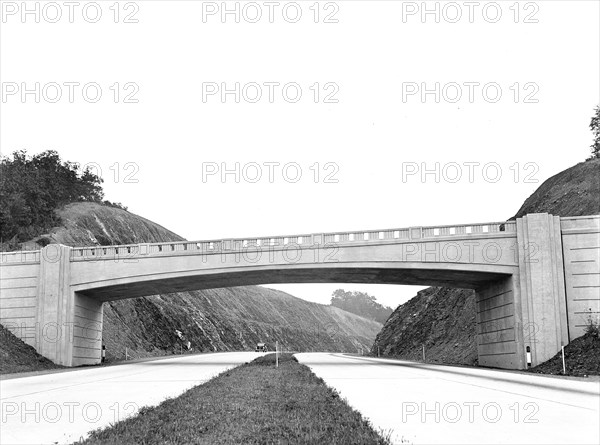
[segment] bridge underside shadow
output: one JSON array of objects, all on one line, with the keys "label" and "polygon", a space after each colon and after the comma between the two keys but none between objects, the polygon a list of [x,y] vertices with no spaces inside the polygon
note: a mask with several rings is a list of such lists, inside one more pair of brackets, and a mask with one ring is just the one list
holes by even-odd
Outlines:
[{"label": "bridge underside shadow", "polygon": [[488,287],[491,283],[508,278],[511,274],[485,271],[477,272],[458,270],[423,269],[353,267],[333,268],[320,268],[274,269],[265,270],[213,273],[117,284],[79,291],[80,294],[102,301],[109,301],[128,298],[206,289],[269,284],[312,283],[350,283],[439,286],[479,290]]},{"label": "bridge underside shadow", "polygon": [[102,313],[102,302],[128,298],[205,289],[267,284],[312,283],[347,283],[440,286],[476,290],[477,345],[480,365],[507,368],[522,368],[526,366],[523,341],[523,335],[518,328],[523,325],[520,321],[518,300],[519,294],[514,274],[519,272],[514,268],[506,268],[506,272],[483,270],[478,265],[479,270],[466,270],[464,265],[423,268],[423,264],[394,264],[386,263],[373,268],[361,264],[329,267],[322,265],[318,267],[292,266],[261,267],[256,270],[250,270],[192,273],[188,275],[150,280],[140,277],[134,281],[90,288],[75,293],[76,306],[84,306],[91,312]]}]

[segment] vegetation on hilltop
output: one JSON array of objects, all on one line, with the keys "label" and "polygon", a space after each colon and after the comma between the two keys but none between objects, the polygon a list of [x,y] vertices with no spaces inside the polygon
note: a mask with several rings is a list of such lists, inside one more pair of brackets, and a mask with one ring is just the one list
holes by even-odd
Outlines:
[{"label": "vegetation on hilltop", "polygon": [[588,160],[600,158],[600,104],[595,109],[595,113],[590,122],[589,127],[592,132],[594,136],[594,141],[591,146],[591,150],[592,154]]},{"label": "vegetation on hilltop", "polygon": [[[88,169],[82,170],[77,163],[62,160],[56,151],[50,150],[31,156],[24,150],[12,152],[12,156],[2,157],[0,161],[0,200],[3,204],[0,208],[0,239],[14,249],[17,243],[34,238],[60,223],[60,219],[56,212],[58,208],[72,202],[81,201],[103,202],[102,179]],[[106,204],[117,206],[121,205],[105,201]]]},{"label": "vegetation on hilltop", "polygon": [[376,301],[376,297],[363,292],[353,291],[345,291],[342,289],[338,289],[333,292],[331,300],[331,305],[344,310],[381,323],[385,323],[388,318],[393,311],[392,308],[382,305]]}]

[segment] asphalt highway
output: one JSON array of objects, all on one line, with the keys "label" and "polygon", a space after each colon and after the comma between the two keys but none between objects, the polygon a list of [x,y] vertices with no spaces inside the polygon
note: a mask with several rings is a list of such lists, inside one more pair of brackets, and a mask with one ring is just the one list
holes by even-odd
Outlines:
[{"label": "asphalt highway", "polygon": [[[301,353],[296,356],[373,423],[374,427],[390,437],[395,444],[600,444],[600,379],[569,379],[473,368],[434,365],[324,353]],[[177,396],[193,386],[203,383],[223,371],[253,359],[258,355],[252,351],[184,356],[112,366],[89,368],[14,378],[0,378],[0,444],[71,443],[94,429],[108,425],[138,412],[141,407],[156,405],[167,398]]]},{"label": "asphalt highway", "polygon": [[203,383],[223,371],[253,359],[258,355],[253,352],[233,352],[196,355],[186,355],[178,357],[111,366],[94,367],[18,378],[0,379],[0,444],[12,444],[69,443],[86,436],[89,431],[108,425],[138,412],[141,407],[157,405],[167,398],[177,396],[194,386]]},{"label": "asphalt highway", "polygon": [[375,428],[389,434],[394,443],[423,444],[600,444],[600,383],[598,379],[573,379],[473,368],[445,366],[348,356],[341,354],[296,354],[299,361],[307,365],[330,386],[334,388],[355,408],[371,421]]}]

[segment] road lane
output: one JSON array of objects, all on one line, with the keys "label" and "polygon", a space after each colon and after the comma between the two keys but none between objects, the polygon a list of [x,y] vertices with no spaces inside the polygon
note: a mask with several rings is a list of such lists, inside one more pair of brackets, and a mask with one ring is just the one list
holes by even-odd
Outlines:
[{"label": "road lane", "polygon": [[297,353],[298,360],[311,368],[313,372],[347,399],[348,403],[373,422],[375,427],[389,433],[394,443],[434,444],[596,444],[600,443],[600,382],[596,379],[592,381],[577,380],[482,369],[431,365],[382,359],[375,359],[323,353]]},{"label": "road lane", "polygon": [[113,366],[90,368],[4,380],[0,380],[0,444],[70,443],[86,436],[89,431],[108,425],[138,412],[140,407],[157,405],[167,398],[177,396],[194,386],[203,383],[223,371],[253,359],[258,355],[253,352],[233,352],[199,355],[192,355]]}]

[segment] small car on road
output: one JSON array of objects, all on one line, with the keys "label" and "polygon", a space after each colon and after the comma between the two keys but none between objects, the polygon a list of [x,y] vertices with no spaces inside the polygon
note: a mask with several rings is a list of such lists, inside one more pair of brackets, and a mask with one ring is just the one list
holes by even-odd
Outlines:
[{"label": "small car on road", "polygon": [[255,349],[255,352],[267,352],[268,350],[268,349],[265,343],[257,343],[257,345]]}]

